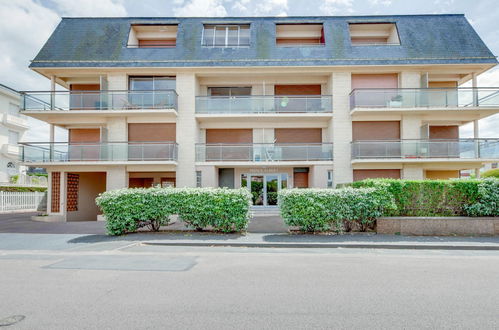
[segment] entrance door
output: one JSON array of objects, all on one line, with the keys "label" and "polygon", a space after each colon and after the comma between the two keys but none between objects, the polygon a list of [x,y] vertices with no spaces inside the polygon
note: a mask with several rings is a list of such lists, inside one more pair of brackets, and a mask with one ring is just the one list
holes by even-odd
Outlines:
[{"label": "entrance door", "polygon": [[277,206],[277,195],[280,190],[287,187],[287,174],[243,174],[241,178],[241,185],[242,187],[246,186],[250,191],[252,195],[252,201],[254,206]]}]

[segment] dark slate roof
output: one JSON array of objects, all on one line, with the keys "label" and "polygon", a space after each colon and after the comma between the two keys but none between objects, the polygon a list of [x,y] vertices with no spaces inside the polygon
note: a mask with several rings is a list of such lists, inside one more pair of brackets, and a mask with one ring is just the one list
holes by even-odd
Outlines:
[{"label": "dark slate roof", "polygon": [[[463,15],[402,15],[398,16],[336,16],[314,17],[237,17],[209,18],[64,18],[33,61],[30,67],[142,67],[243,66],[291,66],[352,65],[442,64],[497,63],[496,59]],[[251,23],[251,35],[250,48],[214,48],[201,46],[202,28],[205,23]],[[275,47],[275,23],[314,23],[324,23],[325,46],[305,47]],[[131,24],[178,24],[177,44],[175,48],[127,48],[128,36]],[[351,46],[348,26],[349,22],[396,22],[401,45]]]}]

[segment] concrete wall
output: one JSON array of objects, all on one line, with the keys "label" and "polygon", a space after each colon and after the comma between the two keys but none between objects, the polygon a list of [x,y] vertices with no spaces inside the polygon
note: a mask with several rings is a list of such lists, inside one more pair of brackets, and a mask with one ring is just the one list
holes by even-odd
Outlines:
[{"label": "concrete wall", "polygon": [[78,172],[79,178],[78,207],[78,211],[67,211],[67,221],[97,221],[97,215],[101,213],[95,202],[95,199],[99,193],[106,191],[106,172],[101,172],[97,173],[91,172]]},{"label": "concrete wall", "polygon": [[396,234],[405,235],[428,236],[462,235],[462,236],[477,235],[499,235],[499,217],[494,217],[473,218],[471,217],[390,217],[377,219],[377,234]]}]

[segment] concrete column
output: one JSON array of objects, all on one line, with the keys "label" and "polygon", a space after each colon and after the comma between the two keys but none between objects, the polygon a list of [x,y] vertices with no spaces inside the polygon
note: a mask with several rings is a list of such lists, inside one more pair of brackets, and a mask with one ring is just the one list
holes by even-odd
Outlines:
[{"label": "concrete column", "polygon": [[400,73],[399,78],[399,87],[402,88],[420,88],[421,86],[421,73],[419,72],[404,71]]},{"label": "concrete column", "polygon": [[177,136],[177,142],[179,146],[178,153],[178,162],[176,176],[177,187],[196,187],[195,148],[199,129],[195,117],[195,97],[198,89],[196,78],[194,73],[181,73],[176,76],[176,87],[178,95],[178,99]]},{"label": "concrete column", "polygon": [[349,93],[351,92],[351,72],[338,72],[332,74],[329,85],[332,89],[331,93],[333,100],[333,111],[334,117],[332,121],[332,135],[334,144],[333,147],[333,158],[335,178],[335,184],[344,183],[349,183],[353,181],[353,170],[351,164],[351,151],[352,129],[352,121],[350,111]]},{"label": "concrete column", "polygon": [[480,168],[475,168],[475,178],[479,179],[481,176]]},{"label": "concrete column", "polygon": [[109,90],[128,90],[128,78],[126,74],[124,73],[111,73],[113,74],[108,74],[107,79],[107,86]]},{"label": "concrete column", "polygon": [[66,202],[67,188],[66,190],[67,182],[67,172],[62,172],[61,170],[60,175],[60,213],[66,220],[66,212],[67,214],[66,207]]},{"label": "concrete column", "polygon": [[54,110],[55,106],[55,98],[56,82],[56,78],[53,74],[50,78],[51,80],[51,88],[50,86],[51,93],[51,97],[50,104],[51,110]]},{"label": "concrete column", "polygon": [[53,144],[55,140],[55,126],[52,124],[50,124],[49,135],[49,143],[50,141],[49,150],[49,154],[50,160],[53,160],[54,152],[54,144]]},{"label": "concrete column", "polygon": [[332,169],[331,166],[327,165],[315,165],[310,168],[309,177],[309,186],[313,188],[327,188],[327,172]]},{"label": "concrete column", "polygon": [[424,173],[422,167],[419,165],[404,165],[403,169],[402,170],[402,179],[413,180],[423,180],[424,178]]},{"label": "concrete column", "polygon": [[218,169],[214,166],[197,166],[196,169],[197,171],[201,171],[201,186],[204,187],[218,187]]},{"label": "concrete column", "polygon": [[477,77],[476,73],[472,73],[472,79],[473,97],[473,104],[474,106],[478,106],[478,96],[477,81]]},{"label": "concrete column", "polygon": [[[479,131],[479,122],[478,120],[474,120],[473,123],[473,134],[475,150],[475,154],[476,158],[480,158],[480,150]],[[478,172],[477,179],[479,176],[479,170],[478,168]]]},{"label": "concrete column", "polygon": [[126,167],[124,166],[114,166],[108,168],[106,174],[106,191],[107,191],[124,188],[128,187]]}]

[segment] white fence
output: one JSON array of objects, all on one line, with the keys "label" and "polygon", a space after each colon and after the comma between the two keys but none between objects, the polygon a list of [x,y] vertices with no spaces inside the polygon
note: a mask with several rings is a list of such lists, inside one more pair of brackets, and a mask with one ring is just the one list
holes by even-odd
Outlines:
[{"label": "white fence", "polygon": [[0,191],[0,212],[22,210],[30,211],[29,210],[35,211],[44,198],[46,192],[14,192]]}]

